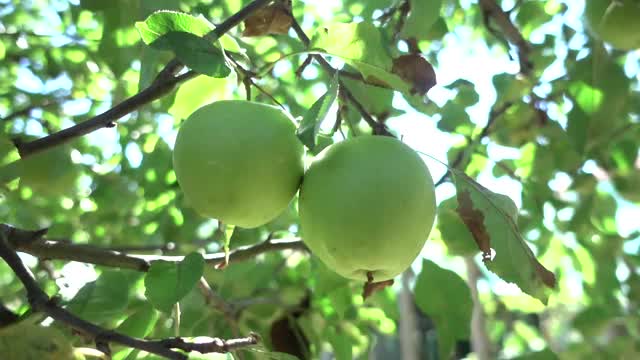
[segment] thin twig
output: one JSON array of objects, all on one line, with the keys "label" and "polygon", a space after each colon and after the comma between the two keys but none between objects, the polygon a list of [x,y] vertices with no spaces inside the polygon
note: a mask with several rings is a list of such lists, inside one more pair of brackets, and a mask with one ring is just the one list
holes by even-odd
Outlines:
[{"label": "thin twig", "polygon": [[[373,129],[375,134],[391,136],[393,135],[387,130],[386,125],[375,120],[364,107],[353,95],[341,80],[339,80],[339,85],[340,91],[356,108],[358,110],[365,121]],[[295,17],[291,13],[290,15],[293,20],[292,23],[292,27],[295,33],[305,46],[309,46],[310,42],[310,38],[307,36]],[[323,68],[329,75],[333,76],[337,70],[333,68],[327,60],[322,56],[318,54],[313,55],[313,57]]]},{"label": "thin twig", "polygon": [[493,19],[493,20],[501,30],[506,40],[507,41],[515,46],[517,50],[520,66],[520,72],[525,75],[529,75],[534,66],[528,57],[531,51],[531,44],[525,40],[523,36],[519,30],[511,21],[508,14],[497,4],[495,0],[479,0],[479,4],[482,10],[485,19],[485,23],[490,31],[495,34],[489,26],[489,19]]},{"label": "thin twig", "polygon": [[232,335],[239,338],[240,334],[239,325],[234,307],[223,298],[212,288],[204,277],[201,277],[198,283],[198,286],[204,298],[206,303],[221,313],[231,330]]},{"label": "thin twig", "polygon": [[[275,104],[279,106],[280,108],[285,109],[284,105],[275,98],[272,94],[267,91],[253,80],[257,73],[245,68],[236,60],[232,57],[229,57],[235,68],[239,71],[243,81],[246,85],[253,86],[259,91],[266,96]],[[247,96],[247,100],[250,101],[250,88],[246,89]]]}]

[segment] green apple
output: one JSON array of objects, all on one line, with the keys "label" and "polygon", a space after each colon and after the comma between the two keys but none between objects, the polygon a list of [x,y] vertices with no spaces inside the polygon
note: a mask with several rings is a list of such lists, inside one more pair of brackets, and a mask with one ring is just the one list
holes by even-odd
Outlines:
[{"label": "green apple", "polygon": [[227,100],[216,102],[198,109],[181,125],[176,140],[173,156],[173,164],[178,182],[188,202],[201,215],[217,219],[227,224],[248,228],[258,227],[277,217],[287,206],[297,192],[304,171],[303,158],[303,146],[295,134],[295,126],[290,115],[276,107],[247,101]]},{"label": "green apple", "polygon": [[47,196],[62,195],[69,194],[75,187],[75,181],[78,174],[70,156],[70,147],[62,145],[31,155],[21,160],[21,185],[25,185],[31,188],[35,193]]},{"label": "green apple", "polygon": [[628,50],[640,48],[640,1],[636,0],[588,0],[586,3],[585,13],[590,29],[604,41],[621,50]]},{"label": "green apple", "polygon": [[23,321],[0,329],[0,353],[5,359],[24,360],[74,360],[84,359],[84,356],[75,352],[70,341],[57,329],[50,327],[45,327]]},{"label": "green apple", "polygon": [[361,136],[334,144],[322,151],[305,174],[299,201],[300,229],[304,241],[314,254],[330,268],[346,278],[367,281],[367,274],[371,273],[375,282],[392,279],[410,266],[423,247],[433,226],[436,211],[434,185],[430,172],[420,157],[409,147],[395,138],[380,136]]}]

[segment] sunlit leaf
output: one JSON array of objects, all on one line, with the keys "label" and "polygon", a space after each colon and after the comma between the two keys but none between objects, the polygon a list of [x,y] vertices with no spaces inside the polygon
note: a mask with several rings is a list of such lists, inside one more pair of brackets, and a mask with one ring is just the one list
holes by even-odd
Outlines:
[{"label": "sunlit leaf", "polygon": [[546,304],[549,294],[549,289],[556,287],[556,280],[555,275],[540,264],[518,230],[517,223],[518,209],[509,197],[492,192],[459,171],[453,171],[454,176],[458,203],[457,212],[473,236],[479,249],[483,252],[483,260],[487,268],[507,282],[515,283],[521,290]]},{"label": "sunlit leaf", "polygon": [[146,44],[161,50],[171,50],[183,62],[197,72],[214,77],[227,77],[231,70],[227,64],[223,50],[219,47],[215,46],[213,40],[205,36],[215,28],[206,19],[172,11],[158,11],[149,16],[144,22],[137,22],[136,26],[141,37]]}]

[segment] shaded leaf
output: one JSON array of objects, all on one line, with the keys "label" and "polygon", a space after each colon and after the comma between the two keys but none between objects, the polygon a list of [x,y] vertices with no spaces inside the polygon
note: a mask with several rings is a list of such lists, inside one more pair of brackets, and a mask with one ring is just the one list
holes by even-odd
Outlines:
[{"label": "shaded leaf", "polygon": [[170,32],[163,35],[151,44],[160,49],[168,49],[172,50],[178,59],[195,71],[202,74],[217,78],[222,78],[226,77],[230,74],[231,70],[227,63],[223,51],[211,44],[210,40],[185,32]]},{"label": "shaded leaf", "polygon": [[427,35],[440,16],[440,11],[442,4],[442,0],[409,0],[410,10],[401,32],[401,36],[404,38],[420,40],[428,40]]},{"label": "shaded leaf", "polygon": [[94,281],[83,286],[73,299],[68,303],[68,310],[86,320],[100,322],[112,319],[120,316],[129,303],[129,288],[131,279],[125,271],[110,270],[104,272]]},{"label": "shaded leaf", "polygon": [[449,358],[456,341],[468,339],[470,335],[470,327],[473,304],[469,288],[464,280],[453,271],[441,268],[433,262],[425,259],[422,265],[422,269],[416,280],[415,291],[415,300],[419,309],[433,320],[436,326],[440,359]]},{"label": "shaded leaf", "polygon": [[438,207],[437,214],[437,227],[440,232],[442,239],[446,246],[449,254],[453,255],[468,256],[478,253],[478,248],[473,237],[456,211],[457,205],[456,197],[452,197],[441,202]]},{"label": "shaded leaf", "polygon": [[192,290],[202,275],[204,270],[204,258],[198,253],[192,253],[184,258],[182,262],[178,263],[174,263],[165,261],[156,261],[152,262],[151,266],[145,277],[145,295],[150,302],[158,309],[166,313],[170,313],[174,304],[178,302]]},{"label": "shaded leaf", "polygon": [[146,44],[160,50],[172,50],[178,59],[197,72],[203,74],[214,77],[227,77],[231,70],[227,64],[223,50],[215,45],[217,40],[207,36],[215,27],[202,17],[197,17],[174,11],[157,11],[149,16],[145,21],[135,23],[141,37]]},{"label": "shaded leaf", "polygon": [[317,142],[317,138],[320,133],[322,125],[331,107],[335,102],[338,92],[338,75],[336,73],[326,93],[321,96],[311,107],[304,116],[297,131],[297,135],[301,142],[311,150],[318,153],[320,149],[316,149]]}]

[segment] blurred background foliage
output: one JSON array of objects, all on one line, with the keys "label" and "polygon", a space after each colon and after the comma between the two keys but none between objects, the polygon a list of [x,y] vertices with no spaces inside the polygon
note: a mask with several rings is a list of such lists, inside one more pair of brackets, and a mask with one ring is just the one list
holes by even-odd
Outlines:
[{"label": "blurred background foliage", "polygon": [[[632,359],[640,355],[640,253],[639,66],[640,52],[615,49],[593,36],[583,21],[584,1],[497,1],[531,46],[528,56],[533,70],[521,75],[518,49],[505,42],[494,22],[486,24],[480,3],[469,0],[408,1],[415,11],[407,12],[404,0],[293,1],[293,12],[309,36],[330,23],[372,21],[381,31],[388,52],[398,55],[409,51],[405,39],[411,37],[435,69],[439,81],[424,101],[346,78],[345,83],[367,111],[417,149],[455,166],[492,190],[509,195],[520,207],[519,229],[542,263],[558,276],[558,286],[547,307],[486,271],[453,209],[454,186],[446,182],[438,186],[439,218],[422,256],[403,280],[363,302],[360,285],[340,278],[306,253],[289,251],[267,253],[249,261],[234,263],[222,271],[205,266],[204,277],[232,311],[239,333],[258,332],[269,350],[279,337],[306,337],[313,358],[360,359],[397,358],[403,339],[402,326],[415,326],[414,339],[422,359],[450,358],[441,351],[454,347],[455,357],[484,358],[470,351],[471,332],[484,328],[486,353],[492,358]],[[198,216],[183,200],[170,162],[177,127],[194,109],[218,99],[247,98],[242,71],[221,79],[202,76],[181,85],[176,91],[122,118],[114,128],[102,129],[70,143],[55,167],[65,170],[64,192],[23,178],[0,187],[0,221],[24,229],[49,228],[48,239],[147,254],[185,255],[196,250],[221,251],[216,221]],[[20,142],[54,133],[104,111],[148,85],[173,54],[144,46],[133,24],[159,9],[170,9],[204,16],[216,25],[250,2],[245,0],[0,0],[0,135]],[[76,315],[114,329],[136,322],[147,328],[130,330],[138,336],[167,337],[175,334],[175,316],[155,310],[146,298],[142,272],[23,256],[48,294],[58,296]],[[302,116],[327,88],[331,77],[315,62],[296,75],[305,55],[280,59],[270,71],[256,81],[265,93],[252,86],[251,99],[266,103],[281,102],[295,116]],[[180,336],[237,336],[224,313],[195,288],[181,300]],[[230,31],[245,54],[242,67],[255,72],[284,55],[305,50],[294,34],[242,38],[242,26]],[[264,241],[267,237],[296,238],[297,228],[296,202],[274,222],[254,230],[236,229],[231,240],[231,249]],[[19,314],[27,308],[22,288],[5,263],[0,263],[0,302]],[[352,104],[340,100],[341,131],[348,136],[371,131]],[[473,314],[483,313],[480,328],[457,320],[470,292],[479,302]],[[441,165],[424,157],[436,180],[445,172]],[[256,350],[238,353],[246,359],[273,356]],[[16,157],[6,145],[0,159],[4,165]],[[116,348],[116,359],[135,358],[128,349]],[[470,287],[453,285],[462,276]],[[76,346],[90,346],[81,338],[73,339]]]}]

